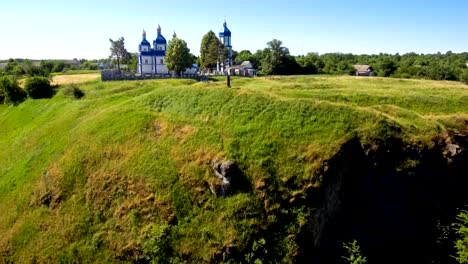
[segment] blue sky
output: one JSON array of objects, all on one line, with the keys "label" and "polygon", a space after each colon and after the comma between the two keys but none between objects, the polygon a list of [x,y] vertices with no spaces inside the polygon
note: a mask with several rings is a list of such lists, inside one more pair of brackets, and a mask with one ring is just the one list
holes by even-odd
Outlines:
[{"label": "blue sky", "polygon": [[49,0],[39,1],[35,0],[11,1],[5,0],[0,3],[0,59],[15,58],[47,59],[100,58],[109,57],[109,38],[116,39],[123,36],[128,51],[136,53],[143,29],[146,29],[149,42],[156,38],[156,29],[159,22],[165,38],[170,39],[175,29],[178,36],[186,41],[192,53],[198,55],[202,36],[210,30],[219,32],[225,17],[232,32],[232,42],[234,50],[240,51],[246,49],[254,52],[265,47],[267,42],[275,38],[281,40],[294,56],[309,52],[337,52],[361,54],[418,52],[416,53],[457,52],[468,51],[468,0],[422,1],[418,0],[370,1],[332,0],[327,1],[305,0],[248,0],[225,1],[147,0],[132,1],[116,0],[85,0],[79,1]]}]

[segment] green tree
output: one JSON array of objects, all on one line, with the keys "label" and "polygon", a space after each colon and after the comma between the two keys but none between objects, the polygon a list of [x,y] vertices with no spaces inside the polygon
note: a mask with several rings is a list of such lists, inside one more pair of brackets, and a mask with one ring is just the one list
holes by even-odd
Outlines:
[{"label": "green tree", "polygon": [[54,95],[54,90],[50,83],[50,79],[46,77],[36,76],[37,77],[32,77],[28,78],[25,82],[24,89],[27,93],[30,98],[37,99],[46,98],[50,98]]},{"label": "green tree", "polygon": [[396,62],[392,59],[388,58],[384,58],[379,64],[378,66],[379,72],[379,76],[386,77],[388,77],[392,75],[397,70],[397,66]]},{"label": "green tree", "polygon": [[124,41],[124,37],[121,37],[117,40],[113,40],[109,38],[111,45],[110,49],[111,53],[110,57],[116,59],[118,71],[120,74],[121,70],[120,64],[122,60],[124,61],[129,59],[129,54],[127,50],[125,48]]},{"label": "green tree", "polygon": [[184,70],[192,65],[192,59],[189,48],[187,47],[187,43],[183,40],[176,37],[169,42],[166,54],[166,62],[168,70],[174,71],[178,75]]},{"label": "green tree", "polygon": [[24,74],[24,70],[23,69],[15,59],[10,58],[7,63],[4,69],[4,72],[7,74],[17,76]]},{"label": "green tree", "polygon": [[340,61],[337,66],[337,70],[339,74],[352,75],[354,75],[356,71],[353,66],[353,65],[344,61]]},{"label": "green tree", "polygon": [[236,64],[243,63],[241,62],[248,61],[252,61],[253,54],[248,50],[244,50],[240,51],[234,60]]},{"label": "green tree", "polygon": [[282,46],[282,41],[274,39],[267,43],[267,48],[264,49],[262,53],[262,57],[260,61],[262,74],[280,74],[279,67],[282,63],[286,61],[289,54],[289,49]]},{"label": "green tree", "polygon": [[307,53],[305,57],[304,55],[304,67],[308,68],[310,69],[310,73],[318,73],[322,72],[323,66],[324,68],[324,63],[320,57],[317,53],[314,53],[310,52],[312,53]]},{"label": "green tree", "polygon": [[29,60],[25,60],[23,64],[24,65],[25,73],[30,76],[40,76],[42,75],[42,71],[41,68],[35,65]]},{"label": "green tree", "polygon": [[463,82],[463,83],[468,85],[468,68],[464,69],[460,75],[460,81]]},{"label": "green tree", "polygon": [[136,71],[138,66],[138,54],[136,53],[129,53],[130,57],[130,58],[127,63],[129,69],[133,71]]},{"label": "green tree", "polygon": [[349,262],[347,263],[354,264],[363,264],[367,263],[367,259],[363,256],[359,245],[358,244],[356,239],[355,239],[351,242],[347,243],[343,243],[343,247],[347,252],[347,256],[346,256],[341,257]]},{"label": "green tree", "polygon": [[9,76],[2,76],[4,77],[0,77],[0,103],[10,103],[15,104],[24,101],[24,100],[27,96],[25,91],[20,88],[15,78],[13,78]]},{"label": "green tree", "polygon": [[200,49],[200,66],[205,69],[215,68],[218,62],[224,60],[226,56],[225,50],[222,44],[213,31],[210,30],[208,33],[203,36]]},{"label": "green tree", "polygon": [[39,67],[40,67],[42,73],[41,75],[46,77],[49,76],[52,71],[54,67],[54,63],[51,61],[46,60],[42,60]]},{"label": "green tree", "polygon": [[62,72],[65,68],[65,62],[63,61],[55,61],[54,64],[52,71],[53,72]]}]

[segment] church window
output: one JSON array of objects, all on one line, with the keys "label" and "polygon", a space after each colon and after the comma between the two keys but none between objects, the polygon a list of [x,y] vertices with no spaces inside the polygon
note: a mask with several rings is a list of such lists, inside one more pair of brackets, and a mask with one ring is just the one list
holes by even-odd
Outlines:
[{"label": "church window", "polygon": [[148,64],[148,59],[145,59],[145,64]]},{"label": "church window", "polygon": [[162,58],[160,61],[161,64],[164,64],[164,62]]}]

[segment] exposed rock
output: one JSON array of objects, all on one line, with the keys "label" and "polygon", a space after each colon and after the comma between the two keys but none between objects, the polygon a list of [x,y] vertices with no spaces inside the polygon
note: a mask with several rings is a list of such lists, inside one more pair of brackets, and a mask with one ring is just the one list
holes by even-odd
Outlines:
[{"label": "exposed rock", "polygon": [[447,146],[444,154],[449,157],[451,158],[455,156],[461,152],[461,147],[459,145],[455,144],[448,144]]},{"label": "exposed rock", "polygon": [[239,171],[239,169],[234,161],[223,161],[211,160],[211,167],[213,168],[216,178],[217,176],[217,181],[209,183],[210,189],[213,194],[218,195],[222,197],[226,197],[230,192],[232,179],[235,178]]}]

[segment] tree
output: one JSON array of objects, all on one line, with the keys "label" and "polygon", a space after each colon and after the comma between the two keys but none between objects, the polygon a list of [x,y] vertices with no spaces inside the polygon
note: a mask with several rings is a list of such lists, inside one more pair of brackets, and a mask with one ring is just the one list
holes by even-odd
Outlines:
[{"label": "tree", "polygon": [[30,76],[40,76],[42,75],[42,71],[39,67],[35,65],[29,60],[25,60],[23,64],[25,69],[25,73]]},{"label": "tree", "polygon": [[311,74],[323,72],[322,71],[323,67],[325,66],[324,63],[320,57],[317,53],[308,53],[304,58],[304,65],[303,65],[307,70],[308,73],[313,73]]},{"label": "tree", "polygon": [[238,53],[234,60],[236,64],[242,63],[244,61],[251,61],[253,56],[251,52],[248,50],[243,50]]},{"label": "tree", "polygon": [[49,76],[52,71],[54,67],[54,63],[52,61],[42,60],[39,67],[40,67],[42,74],[42,76],[46,76],[45,77]]},{"label": "tree", "polygon": [[392,75],[397,69],[397,65],[396,64],[392,59],[388,58],[384,58],[380,63],[378,66],[379,66],[379,75],[383,77],[388,77]]},{"label": "tree", "polygon": [[136,71],[138,66],[138,54],[136,53],[129,53],[130,58],[128,62],[127,63],[129,69],[133,71]]},{"label": "tree", "polygon": [[468,85],[468,68],[466,69],[464,69],[460,75],[460,81],[461,81],[466,84]]},{"label": "tree", "polygon": [[4,77],[0,77],[0,103],[13,103],[13,104],[21,102],[27,97],[26,92],[20,88],[15,78],[14,78],[7,76],[2,76]]},{"label": "tree", "polygon": [[281,74],[279,66],[288,59],[286,58],[289,54],[289,49],[282,46],[282,41],[274,39],[267,43],[267,48],[264,49],[262,53],[262,57],[260,61],[261,66],[260,69],[263,74]]},{"label": "tree", "polygon": [[210,30],[207,34],[204,35],[202,41],[200,49],[200,63],[202,68],[207,69],[216,67],[217,63],[224,60],[226,56],[227,52],[226,52],[224,47],[213,31]]},{"label": "tree", "polygon": [[11,58],[10,58],[5,67],[4,70],[5,73],[8,74],[12,75],[17,76],[24,74],[24,71],[17,61]]},{"label": "tree", "polygon": [[65,62],[63,61],[55,61],[54,64],[54,68],[53,66],[52,72],[62,72],[65,68]]},{"label": "tree", "polygon": [[111,53],[110,58],[115,58],[117,62],[118,71],[120,74],[121,70],[120,65],[122,59],[123,60],[128,60],[129,58],[129,54],[127,50],[125,48],[124,41],[124,37],[121,37],[117,40],[113,40],[109,38],[111,45],[110,49]]},{"label": "tree", "polygon": [[192,59],[189,48],[187,47],[187,43],[183,40],[176,37],[169,42],[166,54],[166,62],[168,70],[174,71],[177,75],[184,70],[192,65]]}]

